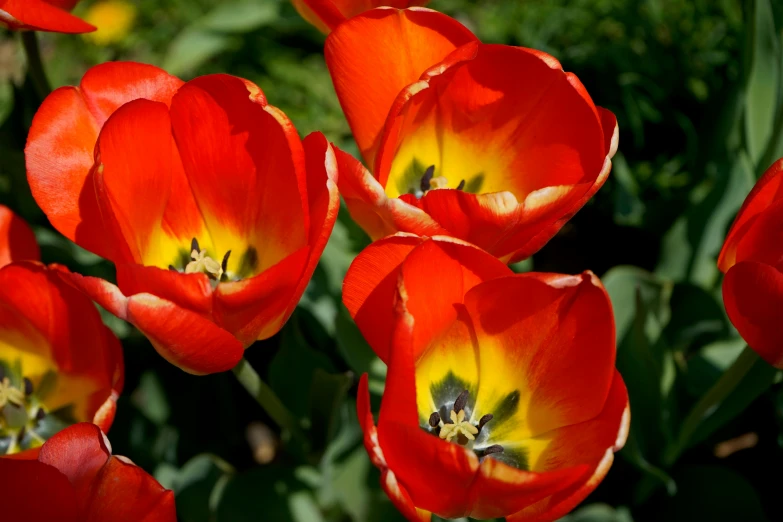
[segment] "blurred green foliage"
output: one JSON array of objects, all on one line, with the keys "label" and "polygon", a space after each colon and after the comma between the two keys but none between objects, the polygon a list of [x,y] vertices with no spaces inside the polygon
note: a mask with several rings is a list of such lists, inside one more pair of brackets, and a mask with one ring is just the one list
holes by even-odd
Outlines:
[{"label": "blurred green foliage", "polygon": [[[590,268],[601,276],[615,304],[619,366],[630,391],[633,419],[630,439],[603,483],[581,508],[564,519],[569,522],[724,520],[783,520],[779,499],[783,478],[768,471],[783,466],[783,389],[779,372],[753,360],[732,396],[685,430],[689,411],[732,365],[744,346],[723,312],[716,258],[726,231],[753,182],[774,159],[783,156],[783,4],[767,0],[434,0],[430,6],[458,18],[486,41],[539,48],[554,55],[585,84],[595,102],[618,115],[621,144],[610,179],[589,204],[532,260],[516,268],[573,273]],[[123,340],[127,364],[126,387],[110,437],[117,453],[127,455],[175,491],[182,521],[389,522],[402,519],[379,488],[379,475],[366,456],[354,410],[356,377],[368,371],[376,408],[383,388],[385,368],[366,344],[339,301],[342,278],[350,262],[369,241],[343,211],[312,282],[294,317],[280,334],[247,350],[248,358],[287,405],[314,433],[311,448],[283,451],[287,439],[229,374],[193,378],[164,362],[141,335],[109,315],[104,317]],[[44,60],[53,85],[76,84],[90,66],[109,60],[134,60],[158,65],[183,78],[224,71],[257,82],[270,101],[288,114],[302,135],[318,129],[345,150],[356,152],[321,54],[324,36],[303,22],[286,0],[137,0],[136,29],[117,45],[100,48],[77,36],[41,35]],[[25,178],[22,153],[26,131],[39,101],[25,82],[23,52],[15,34],[0,35],[0,199],[34,225],[46,262],[60,262],[82,273],[112,278],[110,265],[55,234],[30,197]],[[715,444],[750,433],[757,435],[756,446],[718,458]],[[75,13],[84,13],[94,1],[82,0]]]}]

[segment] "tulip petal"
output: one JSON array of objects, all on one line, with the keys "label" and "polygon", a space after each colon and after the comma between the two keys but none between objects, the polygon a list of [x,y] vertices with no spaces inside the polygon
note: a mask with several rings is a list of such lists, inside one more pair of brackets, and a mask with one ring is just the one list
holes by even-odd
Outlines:
[{"label": "tulip petal", "polygon": [[129,62],[110,62],[93,67],[84,75],[79,88],[65,87],[56,90],[48,96],[35,115],[28,137],[25,153],[28,179],[34,198],[57,230],[84,248],[113,261],[129,260],[114,245],[123,239],[112,235],[113,231],[105,226],[96,196],[92,178],[94,151],[100,129],[112,113],[125,103],[140,98],[168,103],[182,82],[157,67]]},{"label": "tulip petal", "polygon": [[42,0],[0,0],[0,25],[4,24],[13,29],[18,29],[44,31],[73,34],[86,33],[96,31],[95,27],[72,15],[63,9]]},{"label": "tulip petal", "polygon": [[169,301],[176,303],[184,308],[209,318],[212,311],[212,288],[208,277],[204,274],[186,274],[171,270],[132,264],[117,264],[117,285],[123,294],[128,296],[143,293],[149,293]]},{"label": "tulip petal", "polygon": [[240,281],[220,283],[214,292],[214,316],[219,325],[235,336],[243,346],[247,347],[258,339],[265,339],[277,333],[292,311],[296,301],[294,297],[302,281],[310,252],[307,247],[303,247],[260,274]]},{"label": "tulip petal", "polygon": [[176,522],[174,498],[173,492],[165,489],[151,476],[139,467],[118,457],[112,457],[97,475],[91,491],[90,502],[87,508],[88,517],[85,522],[101,522],[109,520],[113,522]]},{"label": "tulip petal", "polygon": [[538,437],[531,449],[531,462],[534,468],[550,472],[576,463],[588,465],[592,471],[586,478],[506,518],[510,522],[550,521],[565,515],[591,493],[603,479],[611,466],[614,453],[622,448],[628,435],[630,416],[627,391],[620,374],[616,372],[607,401],[600,415],[589,421],[559,429]]},{"label": "tulip petal", "polygon": [[723,282],[723,298],[727,313],[732,323],[737,329],[744,340],[768,363],[783,370],[783,331],[780,327],[780,311],[783,304],[783,273],[770,265],[754,261],[742,261],[729,268]]},{"label": "tulip petal", "polygon": [[416,81],[423,72],[442,60],[457,47],[475,40],[475,36],[466,28],[450,17],[427,9],[415,8],[400,10],[390,8],[368,11],[341,24],[328,36],[325,47],[325,56],[340,103],[367,165],[373,165],[380,136],[390,108],[399,92],[408,85]]},{"label": "tulip petal", "polygon": [[151,257],[160,257],[159,250],[167,249],[159,243],[169,243],[170,255],[163,254],[164,258],[173,259],[177,258],[177,246],[162,234],[162,219],[170,195],[173,168],[172,164],[176,155],[167,107],[162,103],[139,99],[125,104],[111,115],[102,128],[96,147],[96,168],[93,176],[96,190],[106,220],[112,220],[118,227],[118,235],[124,238],[134,262],[145,264],[156,264]]},{"label": "tulip petal", "polygon": [[[739,263],[745,261],[754,261],[764,263],[783,270],[783,250],[780,246],[783,239],[783,198],[771,201],[766,208],[749,218],[743,217],[743,223],[735,233],[731,233],[731,251],[732,263]],[[756,203],[763,204],[760,197],[756,197]],[[728,266],[728,253],[726,258]],[[727,239],[726,245],[730,244]],[[769,182],[768,187],[773,184]]]},{"label": "tulip petal", "polygon": [[465,304],[478,340],[480,364],[480,387],[476,402],[481,405],[481,411],[473,414],[497,413],[514,393],[513,407],[502,423],[493,419],[492,442],[500,444],[512,443],[556,428],[589,420],[601,412],[614,375],[615,335],[611,304],[597,277],[588,272],[579,276],[564,276],[545,274],[519,274],[486,282],[473,288],[466,296]]},{"label": "tulip petal", "polygon": [[244,351],[241,343],[228,332],[206,318],[173,302],[148,293],[137,294],[126,297],[118,287],[99,278],[82,276],[78,274],[62,273],[64,279],[83,291],[101,306],[111,313],[137,327],[150,341],[161,356],[171,363],[189,373],[198,375],[225,371],[234,367],[241,358]]},{"label": "tulip petal", "polygon": [[252,250],[253,269],[242,277],[256,275],[306,245],[310,219],[307,206],[307,189],[305,157],[301,142],[292,124],[282,112],[267,104],[259,88],[246,80],[226,75],[211,75],[197,78],[183,86],[172,100],[171,115],[174,135],[190,185],[218,256],[232,250],[227,271],[238,271],[244,255]]},{"label": "tulip petal", "polygon": [[730,229],[719,256],[718,265],[720,270],[725,273],[737,262],[737,246],[753,225],[755,219],[771,205],[783,197],[783,159],[779,159],[771,166],[757,182],[745,200]]},{"label": "tulip petal", "polygon": [[40,260],[40,251],[34,233],[26,222],[14,213],[6,206],[0,204],[0,267],[4,266],[14,261],[27,260]]},{"label": "tulip petal", "polygon": [[[43,521],[56,520],[60,522],[80,522],[74,490],[67,478],[54,467],[34,460],[21,460],[5,457],[0,459],[0,489],[3,493],[2,507],[4,519],[14,521],[27,521],[38,520]],[[45,491],[45,502],[41,498],[41,493]]]}]

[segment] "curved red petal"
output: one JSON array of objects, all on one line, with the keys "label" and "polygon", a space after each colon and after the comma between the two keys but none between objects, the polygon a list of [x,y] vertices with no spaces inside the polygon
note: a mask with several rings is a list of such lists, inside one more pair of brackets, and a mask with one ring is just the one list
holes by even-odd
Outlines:
[{"label": "curved red petal", "polygon": [[112,457],[95,477],[86,511],[85,522],[101,522],[109,520],[113,522],[177,522],[173,492],[165,489],[151,476],[138,466],[118,457]]},{"label": "curved red petal", "polygon": [[258,275],[241,281],[220,283],[214,293],[214,317],[218,324],[236,337],[243,346],[247,347],[256,340],[270,337],[279,331],[293,310],[291,305],[295,306],[295,295],[301,285],[310,254],[309,247],[303,247]]},{"label": "curved red petal", "polygon": [[118,227],[117,235],[124,238],[132,260],[140,263],[145,262],[149,250],[156,249],[164,213],[171,193],[172,174],[176,153],[171,132],[171,123],[167,108],[163,103],[140,99],[125,104],[112,114],[102,128],[96,146],[96,166],[93,176],[96,191],[105,220]]},{"label": "curved red petal", "polygon": [[211,75],[197,78],[181,88],[173,100],[171,110],[172,126],[187,178],[216,250],[221,253],[231,250],[238,259],[245,248],[253,247],[258,255],[256,274],[270,267],[307,244],[310,227],[305,156],[301,141],[292,124],[282,112],[268,104],[259,88],[246,80],[227,75]]},{"label": "curved red petal", "polygon": [[25,221],[14,213],[6,206],[0,204],[0,267],[4,266],[14,261],[31,260],[40,260],[40,250],[36,241],[33,231]]},{"label": "curved red petal", "polygon": [[[22,460],[4,457],[0,459],[0,489],[3,493],[3,515],[5,520],[37,520],[44,521],[55,520],[65,522],[81,522],[73,489],[67,477],[54,467],[34,460]],[[46,492],[45,501],[41,501],[41,492]]]},{"label": "curved red petal", "polygon": [[122,293],[128,296],[143,293],[147,293],[157,296],[203,316],[207,318],[211,317],[212,309],[213,291],[208,277],[204,274],[186,274],[171,270],[126,263],[118,263],[116,267],[117,285]]},{"label": "curved red petal", "polygon": [[745,259],[738,259],[737,254],[738,246],[748,232],[754,225],[756,219],[774,203],[783,199],[783,158],[773,164],[756,183],[744,202],[728,233],[718,259],[718,268],[725,273],[737,262]]},{"label": "curved red petal", "polygon": [[783,274],[773,266],[755,261],[741,261],[730,268],[725,276],[722,289],[724,302],[728,316],[743,338],[763,359],[775,367],[783,369],[783,331],[780,327],[779,311],[783,305]]},{"label": "curved red petal", "polygon": [[13,29],[36,30],[72,34],[87,33],[97,30],[94,26],[72,15],[62,8],[42,0],[0,0],[0,24],[4,24]]},{"label": "curved red petal", "polygon": [[428,9],[416,8],[401,10],[389,8],[368,11],[341,24],[328,36],[325,47],[325,56],[340,102],[358,145],[368,165],[372,165],[387,115],[398,93],[406,86],[416,81],[423,72],[442,60],[457,47],[476,39],[468,29],[452,18]]}]

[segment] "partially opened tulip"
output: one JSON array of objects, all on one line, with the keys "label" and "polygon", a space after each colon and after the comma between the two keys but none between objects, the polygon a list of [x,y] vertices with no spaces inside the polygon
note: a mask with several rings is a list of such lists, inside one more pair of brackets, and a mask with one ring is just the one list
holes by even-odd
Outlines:
[{"label": "partially opened tulip", "polygon": [[280,110],[268,104],[259,88],[246,80],[226,75],[203,76],[186,83],[155,67],[133,63],[107,63],[89,70],[78,88],[64,87],[50,94],[36,115],[29,134],[26,155],[28,178],[35,199],[59,231],[83,247],[116,263],[117,286],[100,279],[71,275],[69,279],[109,311],[137,326],[167,360],[194,375],[224,371],[236,366],[246,346],[276,333],[292,313],[312,274],[333,227],[339,206],[334,149],[319,132],[301,140],[291,122]]},{"label": "partially opened tulip", "polygon": [[124,457],[112,456],[109,441],[97,426],[85,422],[63,430],[45,443],[35,459],[0,458],[0,490],[2,494],[4,519],[10,520],[78,522],[177,522],[173,492],[165,489],[151,476]]},{"label": "partially opened tulip", "polygon": [[405,8],[413,6],[421,6],[427,4],[429,0],[292,0],[293,5],[304,19],[324,33],[328,33],[347,19],[377,7],[387,6],[397,8]]},{"label": "partially opened tulip", "polygon": [[116,401],[123,386],[123,360],[119,341],[103,323],[97,310],[88,297],[62,280],[58,275],[68,271],[58,267],[48,268],[34,261],[20,261],[20,259],[37,259],[38,251],[31,231],[24,222],[4,207],[0,207],[0,261],[17,261],[0,268],[0,455],[34,451],[49,437],[73,422],[90,421],[108,431],[115,415]]},{"label": "partially opened tulip", "polygon": [[508,263],[524,259],[542,247],[586,202],[607,179],[618,142],[617,121],[612,113],[595,105],[576,75],[564,72],[556,58],[536,50],[500,45],[481,44],[463,25],[445,15],[423,8],[398,9],[375,9],[344,22],[331,33],[326,42],[326,59],[339,99],[370,172],[347,155],[341,157],[340,189],[351,215],[374,240],[398,231],[427,235],[448,235],[469,241]]},{"label": "partially opened tulip", "polygon": [[[600,483],[626,439],[630,416],[626,388],[615,366],[615,333],[610,300],[597,278],[589,272],[576,276],[552,274],[512,274],[495,259],[470,245],[447,238],[428,239],[394,236],[375,243],[357,257],[345,280],[345,303],[364,332],[377,314],[388,319],[390,308],[394,310],[385,344],[380,336],[367,339],[380,357],[388,362],[389,369],[377,427],[371,414],[366,374],[361,380],[357,408],[367,450],[374,464],[380,468],[382,487],[407,520],[426,522],[433,513],[443,518],[471,517],[480,519],[504,517],[510,522],[555,520],[570,511]],[[391,290],[398,294],[395,305],[388,299]]]},{"label": "partially opened tulip", "polygon": [[771,166],[759,180],[744,202],[727,236],[719,257],[718,266],[725,275],[722,288],[724,304],[730,320],[750,347],[771,365],[783,370],[783,330],[780,326],[780,311],[783,307],[783,218],[783,158]]},{"label": "partially opened tulip", "polygon": [[0,25],[13,30],[30,30],[77,34],[95,31],[96,27],[69,13],[79,0],[0,0]]}]

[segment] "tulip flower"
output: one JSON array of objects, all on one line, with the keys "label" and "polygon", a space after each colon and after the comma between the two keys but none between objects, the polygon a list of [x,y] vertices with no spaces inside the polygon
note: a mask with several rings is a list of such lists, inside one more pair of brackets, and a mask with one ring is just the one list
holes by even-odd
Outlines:
[{"label": "tulip flower", "polygon": [[35,459],[0,458],[0,489],[3,493],[3,516],[8,520],[75,522],[177,522],[173,492],[165,489],[151,476],[124,457],[112,456],[110,442],[96,425],[81,423],[63,430],[46,442]]},{"label": "tulip flower", "polygon": [[335,152],[320,132],[301,140],[289,119],[278,109],[268,104],[259,88],[246,80],[226,75],[203,76],[186,83],[153,66],[133,63],[107,63],[88,70],[79,87],[60,88],[47,98],[33,120],[26,149],[28,179],[35,199],[56,229],[81,246],[116,263],[117,286],[97,278],[69,275],[71,281],[112,313],[138,327],[166,360],[193,374],[227,371],[238,363],[246,346],[275,334],[291,314],[310,279],[334,225],[339,206]]},{"label": "tulip flower", "polygon": [[750,347],[767,362],[783,370],[783,332],[780,327],[780,311],[783,306],[783,246],[780,240],[783,235],[783,158],[772,165],[758,181],[746,199],[729,231],[719,256],[718,267],[725,275],[722,287],[724,304],[730,320]]},{"label": "tulip flower", "polygon": [[369,10],[379,7],[386,6],[397,8],[404,8],[425,5],[430,0],[292,0],[293,5],[304,19],[324,33],[328,33],[345,20]]},{"label": "tulip flower", "polygon": [[72,15],[69,11],[77,4],[79,0],[0,0],[0,25],[13,30],[30,30],[77,34],[95,31],[96,27]]},{"label": "tulip flower", "polygon": [[336,91],[358,145],[372,173],[346,155],[340,158],[344,170],[339,187],[352,216],[374,240],[401,230],[423,236],[448,235],[471,242],[506,262],[520,261],[538,250],[576,213],[607,179],[619,138],[614,114],[595,105],[576,75],[564,72],[556,59],[538,50],[480,43],[465,27],[447,16],[421,7],[403,10],[375,9],[341,23],[327,38],[325,56]]},{"label": "tulip flower", "polygon": [[108,431],[114,417],[117,399],[122,389],[124,375],[121,347],[117,338],[102,322],[100,315],[88,297],[62,280],[59,274],[67,273],[66,269],[54,266],[47,268],[37,262],[38,248],[31,230],[22,220],[0,205],[0,262],[4,264],[0,271],[0,396],[0,455],[35,452],[45,440],[64,427],[74,422],[89,421]]},{"label": "tulip flower", "polygon": [[40,251],[33,232],[25,221],[12,212],[8,207],[0,204],[0,268],[14,261],[27,260],[36,260],[40,259]]},{"label": "tulip flower", "polygon": [[630,416],[626,388],[615,366],[615,332],[610,301],[599,280],[590,272],[575,276],[535,273],[513,274],[497,260],[469,244],[448,237],[427,239],[398,235],[378,241],[359,254],[345,278],[344,301],[363,333],[383,322],[387,337],[368,337],[368,342],[389,367],[377,426],[370,409],[367,374],[360,381],[357,408],[367,450],[373,463],[381,470],[381,486],[408,521],[429,521],[433,512],[443,518],[471,517],[479,519],[505,517],[509,522],[555,520],[570,511],[600,483],[626,439]]}]

